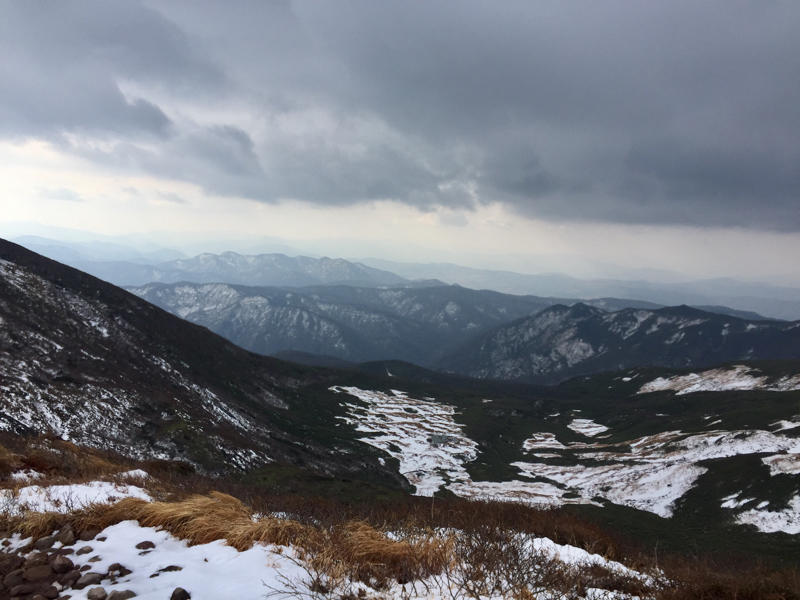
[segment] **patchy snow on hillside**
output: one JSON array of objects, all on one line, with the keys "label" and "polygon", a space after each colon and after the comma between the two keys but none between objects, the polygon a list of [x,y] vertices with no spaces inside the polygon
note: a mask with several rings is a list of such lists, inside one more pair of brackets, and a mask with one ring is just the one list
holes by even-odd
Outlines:
[{"label": "patchy snow on hillside", "polygon": [[744,454],[773,453],[789,453],[763,459],[774,474],[780,469],[796,468],[795,456],[800,450],[800,440],[764,431],[711,431],[692,435],[677,431],[669,431],[613,445],[576,443],[567,445],[565,449],[573,451],[578,464],[560,465],[526,461],[512,463],[524,477],[544,478],[564,487],[564,492],[571,491],[588,500],[600,497],[612,502],[670,517],[676,501],[689,491],[706,469],[700,465],[701,461]]},{"label": "patchy snow on hillside", "polygon": [[0,490],[0,512],[16,515],[26,512],[69,512],[83,508],[91,504],[112,502],[128,497],[138,498],[149,501],[152,497],[143,489],[136,486],[103,481],[92,481],[86,483],[44,486],[33,485],[20,488],[16,490],[10,489]]},{"label": "patchy snow on hillside", "polygon": [[700,392],[710,392],[746,390],[788,391],[800,390],[800,374],[791,376],[784,376],[770,383],[767,376],[758,374],[759,372],[745,365],[738,365],[728,368],[711,369],[697,373],[657,378],[641,386],[636,394],[640,394],[672,390],[678,395]]},{"label": "patchy snow on hillside", "polygon": [[800,474],[800,453],[796,452],[791,453],[777,454],[762,458],[762,462],[769,467],[771,475],[787,474],[794,475]]},{"label": "patchy snow on hillside", "polygon": [[606,432],[609,428],[603,425],[597,423],[590,419],[574,419],[566,426],[573,431],[588,437],[593,437],[602,433]]},{"label": "patchy snow on hillside", "polygon": [[348,417],[339,417],[359,431],[373,435],[360,440],[384,451],[400,462],[400,473],[415,487],[417,495],[431,496],[446,483],[470,480],[463,464],[477,458],[477,444],[464,435],[462,426],[456,423],[453,417],[455,407],[433,401],[410,398],[404,392],[393,390],[390,394],[351,387],[333,386],[331,390],[338,393],[344,392],[361,400],[366,406],[349,403],[342,404],[348,409]]},{"label": "patchy snow on hillside", "polygon": [[[339,417],[359,431],[373,434],[360,440],[380,449],[398,460],[400,464],[400,473],[416,488],[415,495],[430,496],[443,487],[462,497],[485,500],[515,501],[531,504],[553,505],[569,503],[588,503],[586,498],[564,498],[565,490],[561,486],[549,483],[520,481],[493,482],[472,480],[463,464],[477,459],[477,444],[464,435],[462,426],[454,421],[455,408],[430,399],[422,400],[411,398],[404,392],[395,389],[388,393],[364,390],[354,387],[333,386],[331,390],[338,393],[346,393],[364,402],[367,407],[351,403],[342,403],[348,411],[348,417]],[[557,443],[553,435],[551,443]]]},{"label": "patchy snow on hillside", "polygon": [[524,450],[529,452],[540,449],[562,449],[567,447],[565,445],[557,440],[555,434],[547,432],[537,432],[523,442],[522,446]]},{"label": "patchy snow on hillside", "polygon": [[780,532],[784,532],[790,534],[800,534],[800,496],[794,496],[785,509],[774,511],[755,509],[744,511],[736,516],[736,522],[743,524],[749,524],[755,526],[759,531],[767,533]]}]

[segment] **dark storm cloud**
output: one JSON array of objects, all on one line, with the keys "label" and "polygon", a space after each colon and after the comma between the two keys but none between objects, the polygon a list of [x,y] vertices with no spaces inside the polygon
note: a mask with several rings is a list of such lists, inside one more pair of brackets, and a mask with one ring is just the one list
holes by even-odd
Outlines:
[{"label": "dark storm cloud", "polygon": [[[457,208],[500,201],[533,218],[631,223],[667,223],[800,230],[800,4],[747,2],[590,3],[464,2],[161,2],[144,5],[129,2],[4,4],[0,48],[9,57],[0,68],[7,92],[0,95],[0,134],[45,137],[78,131],[107,136],[115,143],[104,146],[69,137],[68,148],[105,164],[196,182],[211,192],[269,201],[293,197],[323,204],[343,204],[390,198],[426,209],[441,205]],[[135,97],[121,93],[126,83],[143,92]],[[203,117],[186,117],[191,107],[200,107]]]},{"label": "dark storm cloud", "polygon": [[78,132],[113,136],[142,135],[162,137],[169,134],[170,120],[158,106],[144,98],[126,97],[120,86],[126,81],[136,81],[195,91],[223,82],[222,76],[214,67],[197,57],[181,30],[157,13],[133,3],[118,2],[2,2],[0,25],[0,79],[3,89],[0,95],[0,133],[13,138],[38,137],[51,139]]}]

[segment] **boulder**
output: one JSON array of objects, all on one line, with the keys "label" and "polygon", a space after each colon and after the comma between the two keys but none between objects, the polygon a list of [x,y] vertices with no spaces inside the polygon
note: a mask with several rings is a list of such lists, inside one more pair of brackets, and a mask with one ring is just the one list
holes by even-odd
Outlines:
[{"label": "boulder", "polygon": [[87,595],[87,600],[106,600],[108,594],[107,594],[106,590],[102,587],[95,587],[90,589]]},{"label": "boulder", "polygon": [[113,591],[108,595],[107,600],[128,600],[136,596],[136,594],[129,590],[125,590],[121,591]]},{"label": "boulder", "polygon": [[103,574],[92,572],[82,574],[79,578],[73,585],[72,587],[76,589],[82,589],[90,585],[94,585],[99,583],[103,578]]},{"label": "boulder", "polygon": [[25,580],[33,582],[45,580],[49,578],[53,575],[53,571],[48,564],[33,566],[24,568],[23,576]]},{"label": "boulder", "polygon": [[55,573],[62,574],[72,570],[74,568],[74,564],[72,560],[66,556],[62,555],[58,555],[51,561],[51,568]]}]

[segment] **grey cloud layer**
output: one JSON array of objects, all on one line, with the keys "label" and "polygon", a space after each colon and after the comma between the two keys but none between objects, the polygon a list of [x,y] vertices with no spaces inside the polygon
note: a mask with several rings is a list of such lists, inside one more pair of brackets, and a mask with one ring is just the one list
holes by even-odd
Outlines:
[{"label": "grey cloud layer", "polygon": [[419,206],[473,207],[476,203],[503,202],[525,215],[548,219],[736,226],[800,231],[800,12],[798,3],[708,2],[631,3],[364,2],[199,3],[193,2],[3,3],[0,30],[4,91],[0,96],[0,135],[10,138],[43,137],[108,166],[196,182],[211,192],[268,201],[292,197],[324,204],[342,204],[389,198]]}]

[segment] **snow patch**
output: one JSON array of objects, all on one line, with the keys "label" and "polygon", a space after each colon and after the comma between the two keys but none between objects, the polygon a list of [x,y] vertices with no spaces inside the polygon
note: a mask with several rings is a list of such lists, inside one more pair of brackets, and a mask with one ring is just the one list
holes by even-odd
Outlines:
[{"label": "snow patch", "polygon": [[609,430],[609,428],[603,425],[597,423],[590,419],[574,419],[566,426],[573,431],[588,437],[593,437],[601,433],[603,433]]},{"label": "snow patch", "polygon": [[722,368],[707,370],[702,372],[670,377],[659,377],[641,386],[636,394],[640,394],[671,390],[680,395],[701,392],[711,392],[743,390],[791,391],[800,389],[800,374],[791,376],[784,376],[768,384],[768,376],[758,374],[755,370],[745,365],[737,365],[730,368]]}]

